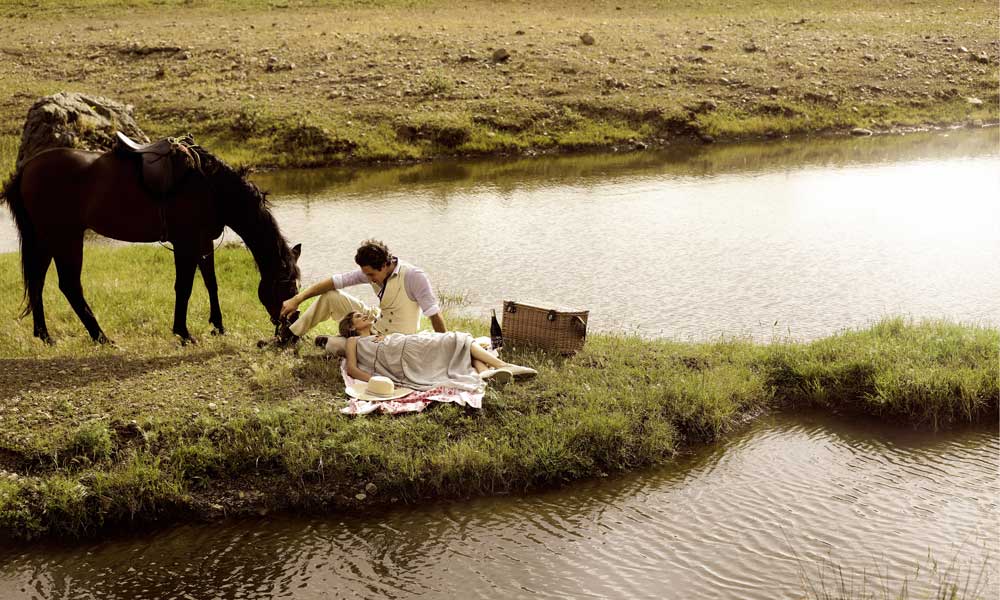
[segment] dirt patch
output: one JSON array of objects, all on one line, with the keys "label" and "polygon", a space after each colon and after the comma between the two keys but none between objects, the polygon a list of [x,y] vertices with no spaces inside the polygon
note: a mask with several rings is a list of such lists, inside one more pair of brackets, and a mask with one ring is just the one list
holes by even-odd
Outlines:
[{"label": "dirt patch", "polygon": [[130,380],[151,372],[167,370],[184,365],[196,365],[215,357],[235,353],[229,349],[173,356],[161,357],[128,358],[123,356],[71,358],[67,357],[47,358],[0,359],[0,400],[17,396],[26,391],[54,391],[81,388],[96,382]]},{"label": "dirt patch", "polygon": [[[0,15],[7,45],[0,83],[10,101],[0,104],[0,131],[17,136],[28,105],[54,85],[99,93],[136,106],[141,126],[156,135],[192,132],[225,142],[242,163],[279,166],[424,159],[442,156],[547,152],[618,145],[631,140],[654,146],[677,138],[726,140],[814,131],[887,130],[899,126],[997,121],[995,67],[1000,57],[995,4],[971,1],[960,11],[944,11],[924,0],[896,7],[846,0],[825,0],[810,5],[808,19],[796,5],[774,6],[739,0],[722,13],[708,0],[667,7],[635,2],[609,4],[507,5],[501,20],[486,2],[359,5],[300,2],[278,12],[265,5],[241,5],[237,20],[230,0],[186,4],[167,12],[150,7],[116,11],[65,0],[73,10],[59,13],[57,2],[24,18],[18,10]],[[689,110],[710,105],[711,111]]]}]

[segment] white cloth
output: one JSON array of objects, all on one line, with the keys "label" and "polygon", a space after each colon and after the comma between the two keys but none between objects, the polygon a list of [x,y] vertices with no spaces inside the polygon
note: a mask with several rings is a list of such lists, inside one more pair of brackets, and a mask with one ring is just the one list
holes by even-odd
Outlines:
[{"label": "white cloth", "polygon": [[[428,391],[420,392],[414,392],[401,399],[389,401],[366,401],[348,397],[347,405],[340,409],[341,414],[354,415],[364,415],[376,412],[383,414],[398,414],[420,412],[434,402],[446,402],[473,409],[481,409],[484,396],[484,391],[472,392],[444,387],[439,387]],[[353,385],[357,382],[346,373],[346,360],[341,360],[341,372],[345,386]]]},{"label": "white cloth", "polygon": [[470,348],[474,341],[471,335],[461,332],[424,332],[410,335],[390,334],[378,342],[373,335],[357,339],[357,368],[373,374],[386,376],[396,384],[416,390],[425,391],[441,386],[455,389],[480,392],[486,387],[472,364]]}]

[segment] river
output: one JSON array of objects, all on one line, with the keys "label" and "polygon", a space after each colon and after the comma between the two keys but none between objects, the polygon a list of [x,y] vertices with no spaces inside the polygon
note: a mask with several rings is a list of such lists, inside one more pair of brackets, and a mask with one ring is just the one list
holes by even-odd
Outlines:
[{"label": "river", "polygon": [[995,427],[931,434],[813,414],[767,416],[722,443],[703,447],[665,468],[574,484],[563,489],[521,496],[444,501],[431,505],[325,517],[268,517],[210,525],[187,525],[156,533],[83,544],[49,543],[0,551],[0,597],[5,599],[278,598],[689,598],[772,599],[804,597],[810,584],[837,590],[841,576],[881,598],[883,589],[893,598],[908,579],[911,599],[929,597],[939,584],[929,561],[939,561],[939,574],[980,591],[982,599],[998,597],[998,475],[1000,447]]},{"label": "river", "polygon": [[[851,327],[863,327],[887,314],[1000,324],[1000,142],[1000,128],[853,139],[795,140],[733,146],[680,147],[659,152],[440,163],[386,168],[282,171],[254,177],[272,195],[274,212],[288,240],[304,244],[300,263],[306,283],[353,267],[354,250],[367,237],[383,239],[396,254],[425,268],[440,294],[463,298],[466,312],[482,316],[508,299],[590,309],[590,329],[694,340],[746,335],[763,342],[777,338],[814,339]],[[16,236],[6,211],[0,211],[0,251],[16,251]],[[371,290],[358,287],[357,295],[373,301]]]}]

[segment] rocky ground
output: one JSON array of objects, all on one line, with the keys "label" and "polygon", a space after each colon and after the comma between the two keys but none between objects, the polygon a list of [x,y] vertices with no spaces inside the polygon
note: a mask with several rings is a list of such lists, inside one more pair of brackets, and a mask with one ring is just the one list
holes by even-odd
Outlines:
[{"label": "rocky ground", "polygon": [[5,155],[16,145],[27,110],[38,97],[59,91],[80,91],[134,104],[139,125],[155,136],[191,131],[233,160],[254,165],[304,165],[425,159],[437,156],[540,152],[597,148],[635,148],[682,139],[728,140],[802,133],[995,122],[998,118],[998,9],[995,1],[967,0],[948,4],[927,0],[872,3],[853,0],[820,0],[807,5],[748,0],[653,3],[632,1],[540,3],[346,2],[324,7],[318,2],[142,2],[54,0],[8,3],[0,11],[0,129]]}]

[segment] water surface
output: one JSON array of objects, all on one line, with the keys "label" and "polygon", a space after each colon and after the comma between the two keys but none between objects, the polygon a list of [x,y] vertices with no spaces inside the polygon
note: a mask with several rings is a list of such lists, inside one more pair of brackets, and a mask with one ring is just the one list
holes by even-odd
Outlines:
[{"label": "water surface", "polygon": [[[721,444],[704,448],[666,468],[582,483],[546,493],[447,502],[375,512],[333,515],[327,518],[265,518],[214,525],[189,525],[151,535],[79,545],[50,544],[0,551],[0,597],[125,599],[148,598],[648,598],[802,598],[801,579],[834,587],[833,564],[860,585],[865,572],[882,574],[867,589],[876,591],[885,583],[895,591],[931,558],[973,580],[986,567],[979,587],[985,599],[1000,595],[997,565],[998,476],[1000,445],[995,428],[933,434],[910,432],[871,423],[859,424],[822,415],[772,416]],[[924,575],[909,585],[913,597],[926,597],[937,581]]]},{"label": "water surface", "polygon": [[308,278],[347,268],[360,240],[372,236],[387,240],[396,252],[425,266],[440,289],[463,293],[480,315],[507,298],[544,301],[591,309],[594,329],[623,329],[684,339],[745,334],[767,341],[775,334],[809,340],[893,314],[1000,323],[1000,192],[1000,155],[994,130],[898,138],[779,143],[696,153],[625,157],[581,157],[472,166],[458,164],[395,170],[346,178],[343,171],[304,174],[282,173],[260,181],[278,192],[277,212],[291,239],[304,241],[303,267]]}]

